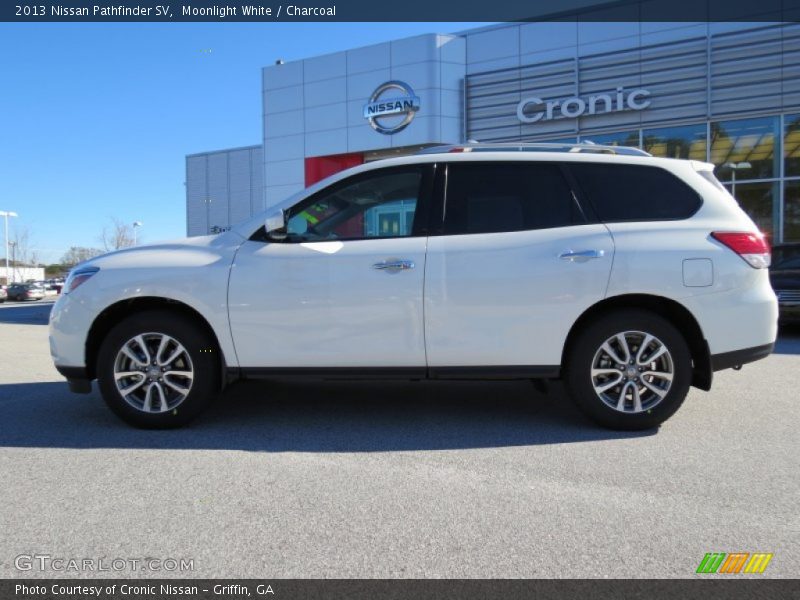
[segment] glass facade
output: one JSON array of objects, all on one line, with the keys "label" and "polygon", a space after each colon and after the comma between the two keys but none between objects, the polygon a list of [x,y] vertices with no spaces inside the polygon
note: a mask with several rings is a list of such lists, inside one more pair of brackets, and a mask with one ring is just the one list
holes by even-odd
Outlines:
[{"label": "glass facade", "polygon": [[706,124],[701,124],[644,130],[642,135],[643,149],[655,156],[668,158],[689,159],[705,161],[707,157],[707,135]]},{"label": "glass facade", "polygon": [[778,183],[766,182],[759,182],[755,183],[729,183],[724,185],[730,193],[736,198],[740,205],[754,221],[761,231],[765,233],[770,240],[774,242],[775,238],[775,226],[779,218],[775,210],[780,204],[774,200],[779,197]]},{"label": "glass facade", "polygon": [[773,243],[800,241],[800,114],[782,115],[702,122],[615,132],[584,133],[578,137],[578,141],[607,145],[620,145],[640,147],[655,156],[697,160],[716,164],[715,174]]},{"label": "glass facade", "polygon": [[579,138],[581,142],[592,142],[599,145],[620,146],[639,146],[639,130],[632,131],[583,135]]},{"label": "glass facade", "polygon": [[786,181],[784,193],[784,212],[783,217],[784,221],[783,238],[783,242],[800,242],[800,180]]},{"label": "glass facade", "polygon": [[793,115],[786,115],[784,118],[785,125],[784,142],[785,176],[800,177],[800,113]]},{"label": "glass facade", "polygon": [[721,181],[776,178],[780,174],[780,165],[775,143],[779,136],[779,118],[775,117],[715,122],[710,123],[710,140],[711,146],[710,159],[717,167],[714,172]]}]

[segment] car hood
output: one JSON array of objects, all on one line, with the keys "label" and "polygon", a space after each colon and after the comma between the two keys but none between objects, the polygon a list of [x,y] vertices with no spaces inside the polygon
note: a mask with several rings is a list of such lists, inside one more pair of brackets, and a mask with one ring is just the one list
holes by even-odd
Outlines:
[{"label": "car hood", "polygon": [[79,265],[80,267],[95,266],[101,269],[114,268],[149,268],[186,266],[194,267],[212,264],[218,260],[228,260],[245,239],[236,232],[229,231],[220,234],[179,239],[117,250],[94,258]]}]

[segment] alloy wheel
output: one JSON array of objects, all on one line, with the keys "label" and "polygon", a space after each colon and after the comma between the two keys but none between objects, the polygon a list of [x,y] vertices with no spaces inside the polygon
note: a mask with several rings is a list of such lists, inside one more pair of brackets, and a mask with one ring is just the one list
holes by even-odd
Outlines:
[{"label": "alloy wheel", "polygon": [[597,350],[591,363],[591,380],[595,393],[604,403],[613,409],[625,413],[639,413],[651,410],[667,396],[674,378],[674,363],[668,347],[658,338],[648,333],[639,331],[625,331],[616,334],[605,341]]},{"label": "alloy wheel", "polygon": [[194,375],[194,370],[190,355],[184,346],[174,338],[166,334],[152,332],[136,335],[123,344],[117,354],[114,364],[114,382],[119,393],[129,405],[140,411],[148,413],[164,413],[175,409],[184,401],[191,391]]}]

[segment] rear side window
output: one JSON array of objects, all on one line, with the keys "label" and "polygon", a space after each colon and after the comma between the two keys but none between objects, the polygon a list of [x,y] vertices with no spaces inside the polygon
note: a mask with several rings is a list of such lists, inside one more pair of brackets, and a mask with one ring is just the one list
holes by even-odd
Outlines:
[{"label": "rear side window", "polygon": [[517,162],[504,163],[496,162],[479,163],[471,162],[460,162],[448,164],[443,233],[451,235],[517,231],[550,228],[586,223],[585,219],[558,165],[545,163]]},{"label": "rear side window", "polygon": [[570,163],[569,168],[574,175],[583,193],[594,207],[601,221],[608,222],[669,220],[684,219],[693,215],[701,206],[701,199],[695,191],[674,175],[659,167],[597,163]]}]

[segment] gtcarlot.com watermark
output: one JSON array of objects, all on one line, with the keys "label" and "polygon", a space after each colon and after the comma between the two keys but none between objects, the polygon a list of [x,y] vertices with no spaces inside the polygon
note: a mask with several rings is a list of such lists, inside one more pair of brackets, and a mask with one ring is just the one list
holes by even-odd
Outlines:
[{"label": "gtcarlot.com watermark", "polygon": [[181,572],[194,571],[194,559],[178,558],[132,557],[64,557],[38,553],[34,554],[21,554],[15,557],[14,565],[17,570],[25,572],[53,572],[72,573],[95,572],[138,572],[142,571],[163,572]]}]

